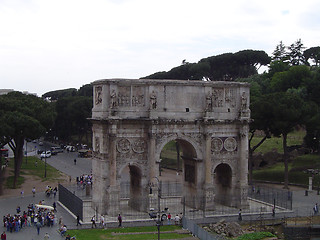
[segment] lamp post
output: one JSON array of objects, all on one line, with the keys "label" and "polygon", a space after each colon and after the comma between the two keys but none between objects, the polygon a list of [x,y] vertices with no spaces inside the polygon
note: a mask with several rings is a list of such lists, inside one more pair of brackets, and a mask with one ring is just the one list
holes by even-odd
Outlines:
[{"label": "lamp post", "polygon": [[27,164],[27,142],[29,141],[25,140],[26,142],[26,152],[25,150],[26,158],[26,166]]},{"label": "lamp post", "polygon": [[[160,213],[161,215],[160,205],[161,193],[160,182],[158,178],[159,177],[152,177],[155,178],[157,180],[158,186],[158,208],[157,217],[156,224],[158,232],[158,240],[160,240],[160,230],[161,222],[161,218]],[[152,192],[152,188],[150,185],[150,193]]]},{"label": "lamp post", "polygon": [[[47,157],[46,154],[47,156],[46,149],[46,145],[45,140],[43,144],[44,144],[44,150],[45,164],[45,169],[44,178],[48,177],[47,176],[47,159],[46,161]],[[45,136],[45,138],[48,133],[47,131]]]}]

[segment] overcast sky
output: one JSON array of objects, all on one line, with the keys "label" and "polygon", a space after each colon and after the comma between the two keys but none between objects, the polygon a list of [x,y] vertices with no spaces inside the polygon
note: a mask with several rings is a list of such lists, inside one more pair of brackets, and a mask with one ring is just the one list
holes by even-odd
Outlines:
[{"label": "overcast sky", "polygon": [[205,0],[90,0],[0,0],[0,89],[11,89],[36,93],[40,96],[49,91],[71,88],[78,88],[99,79],[114,78],[140,78],[159,71],[167,71],[181,64],[184,59],[189,62],[198,62],[200,59],[228,52],[235,52],[246,49],[263,50],[270,55],[281,40],[286,45],[290,45],[300,38],[306,48],[320,46],[320,0],[271,0],[267,1],[247,0],[225,0],[221,1]]}]

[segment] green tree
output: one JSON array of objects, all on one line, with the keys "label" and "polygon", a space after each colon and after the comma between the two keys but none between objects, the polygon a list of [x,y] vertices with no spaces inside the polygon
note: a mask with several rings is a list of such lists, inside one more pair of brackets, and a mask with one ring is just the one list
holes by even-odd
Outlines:
[{"label": "green tree", "polygon": [[272,61],[285,62],[283,63],[288,62],[289,59],[287,50],[285,49],[287,49],[285,45],[284,45],[282,41],[280,41],[280,42],[276,47],[276,48],[272,54]]},{"label": "green tree", "polygon": [[317,47],[313,47],[308,49],[303,52],[304,58],[305,56],[306,64],[309,65],[310,65],[309,62],[310,59],[314,64],[315,66],[319,66],[320,64],[320,48],[319,46]]},{"label": "green tree", "polygon": [[290,92],[279,92],[271,94],[264,96],[268,99],[269,105],[268,104],[269,109],[268,110],[272,116],[271,115],[272,122],[270,122],[269,127],[270,132],[275,136],[282,136],[283,156],[284,165],[285,169],[284,176],[284,188],[288,188],[288,154],[287,137],[289,133],[293,131],[296,126],[304,124],[306,120],[306,116],[308,116],[310,112],[310,108],[309,107],[298,94]]},{"label": "green tree", "polygon": [[57,116],[54,127],[54,131],[59,138],[60,139],[66,141],[71,141],[71,136],[76,135],[78,136],[78,140],[81,141],[84,134],[87,138],[87,132],[90,132],[90,123],[88,119],[91,117],[91,113],[93,102],[92,97],[78,96],[74,96],[72,97],[68,97],[59,99],[56,103],[56,108]]},{"label": "green tree", "polygon": [[0,95],[0,127],[0,133],[3,143],[7,143],[14,153],[14,176],[13,187],[15,188],[17,183],[17,179],[19,175],[23,157],[23,149],[25,138],[36,139],[43,135],[47,129],[51,127],[55,117],[55,113],[51,105],[46,101],[33,95],[28,95],[18,92],[12,92],[5,95]]},{"label": "green tree", "polygon": [[301,65],[306,63],[304,55],[304,51],[305,47],[304,47],[302,42],[301,39],[298,39],[295,43],[291,44],[288,48],[289,51],[288,54],[291,65]]}]

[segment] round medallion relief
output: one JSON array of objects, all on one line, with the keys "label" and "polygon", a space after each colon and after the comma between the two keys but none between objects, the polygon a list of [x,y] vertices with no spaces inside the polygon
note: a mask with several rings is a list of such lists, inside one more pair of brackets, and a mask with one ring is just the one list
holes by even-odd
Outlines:
[{"label": "round medallion relief", "polygon": [[132,145],[132,148],[134,152],[139,153],[143,153],[145,150],[146,144],[145,140],[141,139],[137,139],[139,140],[134,141]]},{"label": "round medallion relief", "polygon": [[237,147],[237,142],[235,138],[233,137],[228,137],[224,142],[224,148],[228,151],[235,151]]},{"label": "round medallion relief", "polygon": [[218,152],[222,150],[223,146],[223,141],[219,138],[213,138],[211,143],[211,147],[214,152]]},{"label": "round medallion relief", "polygon": [[117,143],[116,147],[117,147],[118,152],[123,153],[128,153],[130,151],[131,145],[129,140],[124,138],[122,139],[120,139]]}]

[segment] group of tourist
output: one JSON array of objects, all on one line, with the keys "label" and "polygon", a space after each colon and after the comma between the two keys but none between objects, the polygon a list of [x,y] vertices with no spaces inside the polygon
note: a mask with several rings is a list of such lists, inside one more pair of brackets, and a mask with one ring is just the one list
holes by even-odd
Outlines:
[{"label": "group of tourist", "polygon": [[[37,229],[38,235],[40,232],[40,228],[44,226],[52,227],[55,223],[55,214],[54,210],[49,210],[45,208],[38,207],[34,204],[30,204],[27,206],[27,210],[22,212],[20,206],[17,206],[15,214],[8,214],[4,216],[3,217],[3,222],[5,229],[6,227],[7,232],[13,233],[14,232],[18,232],[24,228],[24,227],[28,227],[35,226]],[[41,205],[42,201],[38,204]]]},{"label": "group of tourist", "polygon": [[88,175],[90,174],[85,174],[81,175],[82,176],[76,178],[77,186],[82,188],[83,190],[86,186],[87,185],[92,186],[92,174]]}]

